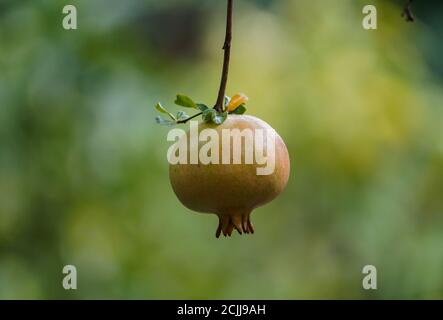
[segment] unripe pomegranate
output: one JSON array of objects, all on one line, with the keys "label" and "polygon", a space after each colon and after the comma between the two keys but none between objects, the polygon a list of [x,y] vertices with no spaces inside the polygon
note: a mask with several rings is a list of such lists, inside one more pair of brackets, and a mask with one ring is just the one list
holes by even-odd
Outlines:
[{"label": "unripe pomegranate", "polygon": [[[183,205],[192,210],[203,213],[212,213],[218,215],[219,223],[216,233],[217,239],[222,232],[224,236],[231,236],[234,227],[239,233],[255,233],[250,218],[252,210],[269,202],[278,196],[284,189],[288,180],[290,169],[290,162],[287,149],[281,137],[265,122],[255,117],[246,115],[229,115],[225,122],[220,125],[201,122],[198,126],[198,132],[208,128],[216,130],[220,138],[218,142],[220,160],[218,164],[203,164],[199,156],[198,164],[170,164],[169,171],[171,184],[176,195]],[[273,132],[274,151],[274,166],[269,174],[258,174],[265,164],[258,164],[256,160],[251,164],[245,163],[247,148],[245,148],[245,139],[242,140],[241,157],[241,164],[234,164],[234,144],[231,136],[229,155],[230,159],[229,164],[223,164],[221,159],[223,152],[223,129],[249,129],[253,132],[260,128],[262,132]],[[265,143],[258,143],[257,136],[253,136],[254,144],[254,154],[268,155],[268,162],[270,157],[268,153],[273,151],[268,146],[269,142],[266,138],[259,140]],[[186,139],[189,146],[190,132],[181,139]],[[206,142],[198,141],[199,150]],[[187,148],[188,159],[190,159],[191,148]]]}]

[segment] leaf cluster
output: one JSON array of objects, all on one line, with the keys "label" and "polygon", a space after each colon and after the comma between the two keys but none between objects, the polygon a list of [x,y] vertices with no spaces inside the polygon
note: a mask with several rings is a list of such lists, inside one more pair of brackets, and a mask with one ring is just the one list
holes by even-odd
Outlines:
[{"label": "leaf cluster", "polygon": [[172,126],[185,123],[201,115],[203,121],[206,123],[212,123],[218,125],[222,124],[227,118],[229,114],[242,114],[246,112],[245,102],[234,108],[229,107],[232,98],[225,96],[223,112],[218,112],[215,108],[210,108],[205,104],[201,103],[197,103],[192,99],[186,95],[178,94],[174,102],[178,106],[189,109],[193,109],[199,112],[191,116],[191,115],[181,110],[174,114],[166,109],[160,102],[156,104],[155,108],[162,115],[156,116],[156,122],[161,125],[168,126]]}]

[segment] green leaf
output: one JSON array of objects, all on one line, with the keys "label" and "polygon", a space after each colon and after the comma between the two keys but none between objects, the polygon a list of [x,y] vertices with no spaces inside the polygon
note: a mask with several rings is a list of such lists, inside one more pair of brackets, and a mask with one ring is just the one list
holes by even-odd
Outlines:
[{"label": "green leaf", "polygon": [[223,123],[227,118],[228,114],[227,112],[219,113],[220,112],[215,112],[210,116],[212,116],[212,120],[215,124],[219,125]]},{"label": "green leaf", "polygon": [[165,126],[171,126],[176,124],[176,122],[174,121],[169,120],[165,119],[162,117],[161,116],[157,116],[155,119],[157,124]]},{"label": "green leaf", "polygon": [[224,102],[224,107],[227,107],[230,102],[231,98],[232,97],[226,96],[225,95]]},{"label": "green leaf", "polygon": [[188,119],[189,117],[185,112],[181,111],[178,112],[176,117],[178,121],[182,121]]},{"label": "green leaf", "polygon": [[228,114],[227,112],[220,113],[218,112],[214,109],[208,109],[204,111],[202,117],[205,123],[213,123],[217,125],[219,125],[223,123],[227,118]]},{"label": "green leaf", "polygon": [[197,104],[190,98],[184,95],[182,95],[178,94],[176,100],[175,99],[175,104],[176,104],[183,107],[190,108],[198,109]]},{"label": "green leaf", "polygon": [[243,103],[242,105],[241,105],[234,110],[229,113],[231,114],[238,114],[240,115],[245,113],[247,109]]},{"label": "green leaf", "polygon": [[198,105],[197,103],[197,108],[201,111],[203,112],[204,111],[210,108],[207,108],[209,107],[204,104],[199,103]]},{"label": "green leaf", "polygon": [[172,120],[176,121],[176,120],[175,116],[164,108],[161,104],[162,103],[157,103],[156,107],[155,107],[158,112],[165,114],[167,114]]},{"label": "green leaf", "polygon": [[211,123],[213,118],[213,114],[217,113],[216,112],[216,110],[212,109],[205,109],[207,110],[203,111],[202,117],[204,122],[209,123]]}]

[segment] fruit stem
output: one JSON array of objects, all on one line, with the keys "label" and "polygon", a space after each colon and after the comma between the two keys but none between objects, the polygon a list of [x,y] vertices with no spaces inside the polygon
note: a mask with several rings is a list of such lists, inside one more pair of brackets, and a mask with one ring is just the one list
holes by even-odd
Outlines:
[{"label": "fruit stem", "polygon": [[224,57],[222,75],[218,96],[217,101],[214,107],[218,112],[223,112],[223,107],[228,77],[229,70],[230,56],[232,36],[232,27],[233,5],[233,0],[228,0],[227,9],[227,16],[226,31],[225,40],[223,48],[224,52]]}]

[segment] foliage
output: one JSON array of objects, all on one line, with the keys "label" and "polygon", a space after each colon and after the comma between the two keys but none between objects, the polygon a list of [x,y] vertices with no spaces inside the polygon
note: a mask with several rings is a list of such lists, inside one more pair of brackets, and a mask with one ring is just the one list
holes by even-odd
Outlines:
[{"label": "foliage", "polygon": [[[200,115],[202,116],[202,120],[206,123],[212,123],[218,125],[222,124],[227,118],[229,114],[243,114],[246,112],[246,108],[245,104],[248,100],[246,96],[242,94],[242,99],[237,99],[233,103],[231,97],[225,96],[223,112],[219,112],[215,109],[211,109],[206,105],[202,103],[196,103],[189,97],[184,95],[178,94],[175,103],[176,105],[187,108],[195,109],[201,111],[197,114],[192,116],[187,115],[184,111],[179,111],[175,117],[174,115],[163,107],[159,101],[155,107],[158,112],[168,115],[171,120],[165,118],[160,116],[156,116],[156,122],[161,125],[168,126],[184,123]],[[239,96],[237,95],[233,97]]]}]

